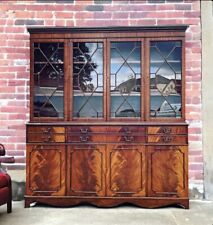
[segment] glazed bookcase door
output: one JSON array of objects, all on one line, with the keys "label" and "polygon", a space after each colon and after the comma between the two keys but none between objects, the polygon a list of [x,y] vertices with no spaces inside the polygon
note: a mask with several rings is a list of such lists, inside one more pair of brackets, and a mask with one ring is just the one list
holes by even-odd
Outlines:
[{"label": "glazed bookcase door", "polygon": [[188,172],[187,162],[188,164],[187,156],[188,152],[187,150],[187,146],[149,146],[147,154],[148,160],[148,196],[171,197],[186,197],[188,194],[188,184],[187,186],[188,178],[187,174]]},{"label": "glazed bookcase door", "polygon": [[125,196],[123,197],[145,196],[146,178],[145,147],[138,145],[110,145],[107,150],[107,195],[110,196]]},{"label": "glazed bookcase door", "polygon": [[152,39],[147,42],[147,48],[149,48],[149,85],[147,93],[149,93],[149,100],[148,104],[150,107],[148,114],[148,116],[151,120],[155,119],[162,120],[183,120],[184,116],[184,56],[184,40],[170,39],[165,40],[163,39]]},{"label": "glazed bookcase door", "polygon": [[31,115],[33,119],[38,120],[48,120],[46,119],[55,120],[63,120],[65,116],[64,96],[65,86],[64,88],[65,74],[65,42],[50,41],[32,42],[32,50],[31,54],[33,59],[33,63],[31,66],[32,73],[31,84],[31,108],[32,112]]},{"label": "glazed bookcase door", "polygon": [[67,187],[68,195],[75,196],[105,196],[105,159],[106,161],[105,152],[105,145],[93,145],[88,144],[86,145],[75,145],[69,146],[67,160],[68,169],[67,172]]},{"label": "glazed bookcase door", "polygon": [[26,191],[27,195],[48,196],[57,196],[65,194],[65,147],[60,145],[41,145],[28,145],[27,148],[27,184]]},{"label": "glazed bookcase door", "polygon": [[108,58],[109,82],[108,86],[109,91],[108,96],[109,94],[108,117],[110,119],[121,119],[126,120],[130,119],[136,120],[140,120],[143,115],[143,108],[142,95],[143,91],[142,87],[142,83],[143,57],[142,59],[143,51],[142,43],[141,39],[113,39],[108,41]]},{"label": "glazed bookcase door", "polygon": [[71,50],[72,54],[72,69],[71,73],[72,89],[71,91],[72,95],[72,117],[74,120],[95,119],[103,120],[105,116],[105,109],[106,105],[105,92],[106,92],[105,85],[106,74],[105,73],[105,54],[106,48],[105,41],[97,39],[97,40],[84,41],[80,40],[73,40],[71,44],[72,48]]}]

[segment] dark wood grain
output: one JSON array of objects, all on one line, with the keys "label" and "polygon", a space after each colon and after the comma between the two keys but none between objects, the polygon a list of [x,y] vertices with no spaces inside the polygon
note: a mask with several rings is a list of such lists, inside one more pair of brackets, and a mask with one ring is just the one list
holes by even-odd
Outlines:
[{"label": "dark wood grain", "polygon": [[[102,207],[111,207],[126,203],[134,204],[141,207],[154,208],[177,204],[189,209],[188,184],[188,127],[185,121],[185,31],[187,26],[166,26],[161,27],[147,27],[67,28],[29,28],[31,44],[30,85],[30,121],[27,125],[27,141],[26,168],[27,172],[26,183],[25,207],[29,207],[32,202],[44,203],[56,206],[69,206],[86,203]],[[150,41],[181,41],[182,45],[181,112],[181,118],[150,118]],[[137,41],[141,43],[141,102],[141,116],[137,118],[119,117],[111,118],[110,111],[110,68],[111,58],[110,41]],[[104,44],[103,55],[103,118],[73,118],[73,42],[94,42],[100,41]],[[39,43],[60,42],[64,44],[64,118],[47,117],[34,117],[34,51],[33,47],[35,42]]]},{"label": "dark wood grain", "polygon": [[78,146],[70,146],[70,150],[68,152],[68,157],[67,161],[69,168],[67,172],[68,179],[68,195],[77,196],[75,195],[85,196],[83,195],[105,196],[105,177],[104,179],[105,171],[105,146],[85,145],[80,145]]},{"label": "dark wood grain", "polygon": [[26,193],[32,195],[65,195],[65,148],[62,146],[35,145],[28,145],[27,148],[27,180]]},{"label": "dark wood grain", "polygon": [[145,170],[146,166],[145,161],[145,150],[143,146],[114,145],[116,146],[110,146],[107,156],[108,165],[107,166],[108,170],[107,171],[107,195],[112,196],[145,196],[145,190],[146,180],[145,176],[146,172]]},{"label": "dark wood grain", "polygon": [[183,146],[163,146],[159,147],[158,146],[154,147],[148,147],[148,174],[149,186],[148,190],[149,192],[149,196],[170,196],[183,197],[187,197],[188,193],[187,161],[187,147]]}]

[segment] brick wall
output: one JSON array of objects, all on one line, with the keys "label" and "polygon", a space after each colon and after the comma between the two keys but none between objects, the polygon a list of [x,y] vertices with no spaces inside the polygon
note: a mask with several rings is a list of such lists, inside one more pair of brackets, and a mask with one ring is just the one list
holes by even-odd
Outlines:
[{"label": "brick wall", "polygon": [[201,37],[200,14],[200,0],[94,0],[87,1],[83,0],[51,1],[44,0],[30,1],[8,1],[2,0],[0,3],[0,142],[6,145],[7,155],[14,155],[16,159],[16,164],[12,167],[19,168],[24,168],[25,162],[25,123],[29,118],[29,35],[26,29],[27,26],[67,26],[71,27],[75,26],[79,27],[96,26],[146,26],[169,25],[176,25],[187,24],[189,27],[186,33],[186,118],[190,125],[189,130],[189,174],[191,183],[202,183],[203,179],[202,133],[201,96]]}]

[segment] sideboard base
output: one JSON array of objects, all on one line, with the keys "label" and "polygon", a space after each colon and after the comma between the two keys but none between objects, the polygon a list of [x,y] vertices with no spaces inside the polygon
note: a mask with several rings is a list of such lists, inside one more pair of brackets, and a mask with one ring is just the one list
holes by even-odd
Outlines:
[{"label": "sideboard base", "polygon": [[181,208],[189,209],[189,198],[165,198],[161,197],[155,198],[150,197],[138,198],[115,198],[117,197],[111,198],[100,198],[102,197],[97,198],[93,197],[93,198],[86,197],[82,198],[78,197],[56,197],[50,196],[52,197],[34,196],[25,196],[25,208],[26,208],[30,207],[31,203],[40,203],[49,205],[54,206],[66,207],[70,206],[74,206],[82,204],[90,204],[99,207],[113,207],[118,206],[124,204],[130,204],[146,208],[157,208],[167,206],[177,205],[183,207]]}]

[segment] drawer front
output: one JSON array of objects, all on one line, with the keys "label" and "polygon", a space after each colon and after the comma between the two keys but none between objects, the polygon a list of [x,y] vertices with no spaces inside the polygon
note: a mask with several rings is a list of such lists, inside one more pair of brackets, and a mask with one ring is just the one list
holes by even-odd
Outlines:
[{"label": "drawer front", "polygon": [[164,135],[171,134],[187,134],[187,127],[185,126],[151,126],[147,128],[147,133],[150,134],[166,134]]},{"label": "drawer front", "polygon": [[105,143],[122,142],[128,143],[141,142],[145,142],[145,129],[144,127],[134,126],[131,127],[127,126],[73,126],[67,128],[67,138],[68,142],[75,142],[79,143],[94,142],[100,143],[107,142]]},{"label": "drawer front", "polygon": [[148,138],[148,143],[157,143],[168,144],[166,143],[171,144],[187,144],[187,136],[185,135],[149,135]]},{"label": "drawer front", "polygon": [[27,141],[30,142],[51,142],[49,143],[54,142],[61,143],[65,142],[65,129],[64,127],[54,126],[40,126],[34,127],[34,126],[32,127],[28,127],[27,130]]},{"label": "drawer front", "polygon": [[89,142],[99,142],[97,143],[105,142],[106,140],[106,131],[107,127],[103,126],[69,126],[71,127],[67,127],[67,141],[70,142],[84,143]]},{"label": "drawer front", "polygon": [[108,131],[107,138],[108,142],[121,142],[130,143],[141,142],[145,142],[145,127],[139,126],[110,126],[112,127],[108,127]]}]

